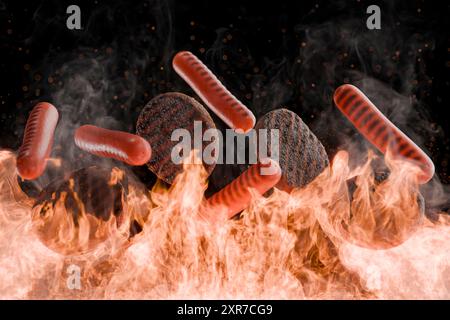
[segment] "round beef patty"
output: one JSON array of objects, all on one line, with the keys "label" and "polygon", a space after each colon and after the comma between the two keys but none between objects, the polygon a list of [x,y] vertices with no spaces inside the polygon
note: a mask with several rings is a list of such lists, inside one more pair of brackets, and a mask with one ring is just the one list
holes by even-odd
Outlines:
[{"label": "round beef patty", "polygon": [[[268,129],[266,134],[267,144],[267,155],[271,156],[272,143],[270,130],[275,129],[279,129],[279,164],[282,170],[282,177],[276,188],[289,192],[294,188],[304,187],[320,174],[329,164],[328,156],[322,144],[298,115],[293,112],[286,109],[278,109],[268,113],[258,120],[255,128],[258,132],[258,140],[260,140],[259,134],[261,129]],[[261,148],[261,140],[257,143]]]},{"label": "round beef patty", "polygon": [[[212,118],[203,106],[193,98],[184,94],[175,92],[169,92],[154,97],[144,108],[141,112],[137,122],[137,134],[147,140],[150,144],[152,148],[152,157],[147,165],[152,172],[167,183],[172,184],[176,175],[182,172],[183,168],[182,164],[175,164],[171,158],[172,150],[180,141],[171,141],[172,132],[176,129],[185,129],[190,133],[191,139],[191,150],[194,150],[194,121],[200,121],[202,125],[202,135],[207,129],[216,128]],[[204,161],[203,164],[209,176],[216,164],[206,164]],[[206,141],[202,141],[202,152],[210,142]],[[202,137],[197,137],[198,139],[202,139]]]}]

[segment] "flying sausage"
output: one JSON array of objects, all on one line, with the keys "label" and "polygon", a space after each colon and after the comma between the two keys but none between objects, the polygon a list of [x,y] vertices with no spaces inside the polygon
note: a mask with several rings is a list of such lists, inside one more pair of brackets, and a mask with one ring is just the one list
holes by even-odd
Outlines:
[{"label": "flying sausage", "polygon": [[228,90],[224,86],[210,70],[193,54],[187,51],[181,51],[174,56],[173,61],[173,67],[178,74],[184,79],[211,110],[227,124],[230,128],[242,130],[245,133],[252,129],[256,122],[255,115]]},{"label": "flying sausage", "polygon": [[151,148],[148,142],[144,139],[136,135],[120,131],[110,130],[90,125],[84,125],[77,129],[75,135],[75,143],[79,148],[88,152],[102,157],[111,158],[121,161],[134,166],[142,165],[148,162],[151,157]]},{"label": "flying sausage", "polygon": [[58,122],[59,116],[57,109],[52,104],[45,102],[41,102],[36,105],[31,112],[27,121],[22,145],[19,149],[17,160],[17,167],[18,173],[23,179],[32,180],[41,176],[45,169],[47,159],[50,155],[52,149],[54,133]]},{"label": "flying sausage", "polygon": [[400,157],[411,161],[417,164],[421,168],[421,173],[418,177],[418,182],[422,184],[426,183],[433,177],[435,168],[432,161],[423,150],[422,150],[407,136],[379,111],[373,103],[356,87],[352,85],[346,84],[337,88],[334,94],[334,101],[336,105],[341,111],[352,123],[359,132],[370,142],[383,153],[385,154],[389,148],[393,153],[396,158]]}]

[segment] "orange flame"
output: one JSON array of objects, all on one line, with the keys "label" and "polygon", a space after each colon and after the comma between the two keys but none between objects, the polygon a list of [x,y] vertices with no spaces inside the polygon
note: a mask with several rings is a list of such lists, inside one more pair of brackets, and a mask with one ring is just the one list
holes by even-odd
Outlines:
[{"label": "orange flame", "polygon": [[[59,198],[51,216],[37,217],[32,202],[20,189],[15,172],[15,155],[7,151],[0,151],[0,298],[78,298],[83,299],[126,298],[181,299],[202,298],[246,299],[393,298],[450,298],[450,222],[443,214],[435,224],[424,218],[413,165],[386,157],[391,173],[388,179],[376,184],[369,164],[375,158],[371,152],[365,165],[351,170],[348,164],[348,154],[342,150],[335,156],[330,167],[305,188],[288,193],[276,189],[267,199],[252,190],[253,202],[238,218],[219,225],[213,225],[199,218],[199,214],[204,208],[204,192],[207,187],[207,176],[201,165],[187,165],[169,190],[158,183],[146,194],[133,189],[122,199],[124,215],[120,224],[111,219],[100,225],[84,214],[78,226],[71,224],[68,213],[57,205],[65,199]],[[132,216],[143,225],[143,231],[129,238],[129,226]],[[74,275],[70,266],[76,266],[80,272],[79,287],[73,288],[69,284]],[[70,248],[75,244],[86,249],[79,252],[54,250],[63,246]],[[123,178],[124,172],[114,168],[112,184]],[[348,181],[354,183],[354,192],[349,192]],[[55,240],[64,240],[54,246],[48,244]],[[50,223],[41,223],[50,218]]]}]

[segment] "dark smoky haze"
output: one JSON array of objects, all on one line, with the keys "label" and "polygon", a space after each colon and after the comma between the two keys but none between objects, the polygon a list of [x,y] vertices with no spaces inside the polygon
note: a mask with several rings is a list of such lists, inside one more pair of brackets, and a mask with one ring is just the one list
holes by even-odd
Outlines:
[{"label": "dark smoky haze", "polygon": [[[112,129],[135,132],[136,119],[144,105],[157,94],[170,91],[179,91],[198,98],[183,80],[175,74],[170,63],[173,56],[178,50],[190,50],[209,66],[230,90],[259,117],[272,110],[282,107],[295,111],[323,143],[331,160],[337,150],[344,148],[352,152],[354,165],[363,161],[369,145],[332,103],[332,93],[341,83],[352,83],[361,88],[385,115],[430,155],[436,166],[436,175],[433,181],[422,189],[430,209],[449,209],[448,194],[450,153],[447,92],[449,88],[449,6],[440,2],[408,1],[365,2],[361,1],[300,1],[251,4],[230,1],[225,7],[214,1],[142,1],[138,2],[118,1],[112,3],[104,1],[35,1],[28,3],[17,1],[0,1],[0,36],[2,84],[0,98],[1,107],[0,147],[16,150],[20,145],[27,116],[35,102],[49,100],[59,109],[61,117],[56,135],[53,156],[62,158],[62,168],[51,166],[34,187],[39,189],[51,180],[76,169],[94,164],[102,166],[122,165],[111,160],[94,157],[78,149],[73,142],[73,132],[79,125],[92,124]],[[243,168],[218,166],[211,179],[211,187],[217,189],[241,172]],[[368,30],[366,26],[366,7],[375,3],[381,7],[382,30]],[[82,30],[67,30],[66,25],[66,7],[71,4],[80,5]],[[150,186],[156,179],[145,167],[131,169],[144,184]],[[211,113],[219,128],[224,129],[225,125]]]}]

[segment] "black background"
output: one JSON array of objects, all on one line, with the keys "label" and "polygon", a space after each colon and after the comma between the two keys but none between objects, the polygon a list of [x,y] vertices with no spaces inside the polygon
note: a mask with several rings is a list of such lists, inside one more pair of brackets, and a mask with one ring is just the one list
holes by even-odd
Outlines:
[{"label": "black background", "polygon": [[[360,301],[350,300],[346,301],[326,300],[253,300],[249,301],[243,300],[236,301],[224,300],[190,300],[114,301],[49,300],[43,301],[27,300],[29,301],[0,301],[3,310],[9,309],[16,314],[28,315],[27,310],[31,309],[43,313],[53,310],[58,311],[48,314],[49,319],[59,319],[59,313],[70,309],[72,315],[82,317],[87,313],[92,314],[130,317],[138,317],[145,313],[148,318],[183,319],[202,319],[197,315],[177,315],[178,308],[186,305],[190,307],[197,306],[211,307],[220,310],[222,305],[247,304],[273,305],[273,311],[272,315],[234,315],[210,314],[208,319],[270,319],[291,318],[295,315],[311,316],[315,317],[344,316],[349,319],[360,319],[361,315],[369,313],[376,317],[383,317],[386,313],[404,316],[440,316],[448,306],[448,301],[432,301],[428,300],[422,301],[390,301],[372,300]],[[351,314],[347,310],[352,310]]]},{"label": "black background", "polygon": [[[338,148],[346,144],[346,137],[359,141],[363,140],[332,104],[332,91],[343,82],[357,82],[367,78],[376,79],[385,85],[368,87],[366,92],[392,120],[426,150],[435,163],[438,175],[443,183],[449,184],[448,168],[450,157],[449,99],[447,93],[450,89],[448,73],[450,67],[449,6],[442,1],[392,1],[380,2],[346,1],[268,1],[260,2],[226,1],[113,1],[0,1],[0,147],[16,150],[19,146],[28,113],[37,101],[49,100],[59,107],[55,96],[64,88],[62,100],[74,104],[75,111],[84,98],[85,88],[71,88],[70,78],[80,74],[89,82],[94,93],[101,92],[76,119],[76,123],[96,123],[134,132],[136,119],[142,107],[156,94],[168,91],[180,91],[193,95],[192,90],[172,71],[171,58],[178,50],[190,50],[208,65],[232,92],[259,117],[268,111],[284,106],[298,113],[323,143],[331,158]],[[382,30],[366,29],[366,9],[369,4],[379,4],[382,15]],[[81,7],[82,30],[68,30],[66,26],[66,7],[75,3]],[[63,148],[72,148],[73,141],[65,138],[56,142],[55,154],[64,155]],[[402,108],[394,109],[391,98],[397,97]],[[92,66],[93,61],[103,70],[101,75]],[[97,115],[95,110],[102,103],[103,112]],[[380,93],[387,91],[387,98]],[[67,111],[62,117],[70,117]]]}]

